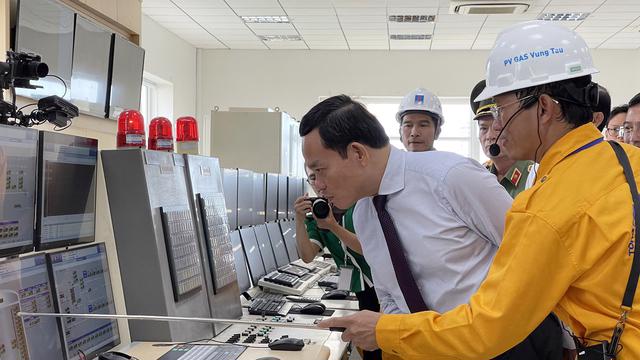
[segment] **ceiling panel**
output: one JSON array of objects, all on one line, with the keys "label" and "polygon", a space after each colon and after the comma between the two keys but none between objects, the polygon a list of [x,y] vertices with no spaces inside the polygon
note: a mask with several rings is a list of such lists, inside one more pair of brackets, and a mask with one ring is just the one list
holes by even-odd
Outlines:
[{"label": "ceiling panel", "polygon": [[390,49],[394,50],[395,49],[417,49],[428,50],[430,46],[431,40],[390,40]]},{"label": "ceiling panel", "polygon": [[235,16],[226,16],[196,15],[192,15],[191,17],[195,21],[202,24],[240,24],[244,26],[244,22],[239,18]]},{"label": "ceiling panel", "polygon": [[387,23],[341,23],[342,28],[345,32],[355,30],[376,30],[383,31],[386,35],[387,29]]},{"label": "ceiling panel", "polygon": [[162,7],[144,8],[143,10],[144,14],[150,16],[163,15],[180,16],[184,15],[184,12],[180,9],[174,6],[175,7]]},{"label": "ceiling panel", "polygon": [[257,30],[252,30],[254,31],[256,35],[298,35],[298,32],[294,29],[255,29]]},{"label": "ceiling panel", "polygon": [[323,8],[334,9],[330,0],[279,0],[280,4],[288,11],[290,9],[306,9]]},{"label": "ceiling panel", "polygon": [[186,13],[192,16],[216,16],[231,17],[235,17],[235,13],[229,8],[182,8]]},{"label": "ceiling panel", "polygon": [[[449,13],[450,0],[144,0],[142,4],[143,13],[195,46],[211,48],[217,47],[263,49],[295,49],[300,48],[343,49],[348,46],[352,49],[389,49],[393,50],[410,49],[487,49],[493,46],[497,34],[512,24],[537,18],[542,13],[591,12],[583,22],[567,21],[557,23],[575,30],[584,37],[590,46],[626,49],[640,47],[640,0],[532,0],[533,4],[526,13],[514,15],[462,15]],[[434,23],[409,23],[387,22],[388,15],[437,15]],[[243,23],[242,15],[252,16],[287,15],[291,23]],[[305,41],[281,41],[276,45],[264,44],[255,35],[300,35]],[[433,34],[433,41],[389,41],[389,34]]]},{"label": "ceiling panel", "polygon": [[286,15],[285,11],[279,7],[277,8],[233,8],[234,12],[239,16],[260,16],[281,15]]},{"label": "ceiling panel", "polygon": [[340,22],[345,23],[372,23],[376,22],[385,23],[387,22],[387,14],[377,15],[364,15],[360,16],[356,15],[343,15],[339,13],[338,17],[339,17]]},{"label": "ceiling panel", "polygon": [[303,36],[324,35],[329,35],[338,34],[342,36],[343,32],[340,28],[332,29],[302,29],[298,28],[298,30]]},{"label": "ceiling panel", "polygon": [[390,33],[426,33],[431,34],[434,29],[434,23],[389,23],[389,29]]},{"label": "ceiling panel", "polygon": [[[220,8],[227,9],[228,7],[226,3],[222,0],[171,0],[174,4],[182,8]],[[147,2],[151,0],[143,0],[143,6]]]},{"label": "ceiling panel", "polygon": [[297,25],[299,24],[312,23],[338,23],[338,18],[334,13],[329,15],[289,15],[290,20]]},{"label": "ceiling panel", "polygon": [[339,16],[383,16],[383,17],[387,15],[387,9],[385,8],[346,8],[342,8],[336,7],[335,10]]},{"label": "ceiling panel", "polygon": [[386,9],[387,4],[387,0],[333,0],[333,6],[337,8],[381,8]]},{"label": "ceiling panel", "polygon": [[259,8],[280,7],[280,6],[277,0],[225,0],[228,5],[232,8]]},{"label": "ceiling panel", "polygon": [[284,7],[288,15],[294,17],[298,15],[322,16],[332,16],[330,15],[336,16],[336,11],[332,7],[328,8],[294,8]]},{"label": "ceiling panel", "polygon": [[168,7],[172,8],[176,6],[169,0],[146,0],[142,2],[142,8],[161,7]]}]

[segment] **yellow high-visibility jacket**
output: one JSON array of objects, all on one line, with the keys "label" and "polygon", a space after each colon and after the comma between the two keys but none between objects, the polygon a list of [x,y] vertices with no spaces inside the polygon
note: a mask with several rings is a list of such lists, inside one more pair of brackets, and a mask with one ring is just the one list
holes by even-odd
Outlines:
[{"label": "yellow high-visibility jacket", "polygon": [[[518,196],[507,214],[504,237],[486,279],[468,304],[461,305],[444,314],[433,312],[381,316],[376,328],[376,339],[386,358],[419,359],[491,359],[519,343],[553,310],[580,337],[599,341],[609,340],[620,315],[620,306],[629,275],[635,242],[632,238],[633,216],[631,195],[621,167],[610,144],[603,142],[571,155],[576,150],[602,136],[591,123],[575,128],[553,144],[541,161],[535,186]],[[640,360],[640,292],[639,288],[621,342],[623,348],[617,360]],[[640,179],[640,149],[623,144],[636,178]]]}]

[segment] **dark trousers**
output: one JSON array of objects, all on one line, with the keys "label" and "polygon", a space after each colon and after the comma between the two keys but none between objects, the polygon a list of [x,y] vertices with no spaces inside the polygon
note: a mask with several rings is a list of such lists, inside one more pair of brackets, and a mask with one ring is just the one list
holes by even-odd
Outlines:
[{"label": "dark trousers", "polygon": [[503,354],[495,358],[495,360],[561,360],[563,356],[563,345],[562,340],[563,338],[562,329],[559,321],[554,314],[549,314],[543,321],[525,340]]},{"label": "dark trousers", "polygon": [[[360,310],[368,310],[376,312],[380,312],[380,306],[378,301],[377,296],[373,287],[367,287],[364,290],[355,294],[358,300]],[[380,349],[373,351],[363,351],[363,360],[382,360],[382,354]]]}]

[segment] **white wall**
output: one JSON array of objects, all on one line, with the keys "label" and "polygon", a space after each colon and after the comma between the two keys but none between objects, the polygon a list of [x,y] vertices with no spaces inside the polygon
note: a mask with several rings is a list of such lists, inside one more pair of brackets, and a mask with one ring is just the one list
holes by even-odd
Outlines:
[{"label": "white wall", "polygon": [[[164,28],[147,16],[142,16],[142,25],[141,45],[145,50],[145,71],[173,83],[173,120],[179,116],[188,115],[194,116],[196,112],[196,48]],[[161,114],[165,116],[171,116],[171,114]]]},{"label": "white wall", "polygon": [[[215,50],[199,50],[199,113],[201,118],[208,119],[210,110],[216,105],[223,109],[230,107],[279,107],[298,119],[317,102],[318,96],[342,94],[365,96],[401,96],[419,86],[424,86],[440,96],[468,96],[472,88],[484,75],[484,68],[488,52],[484,51],[280,51],[247,50],[243,51]],[[640,51],[597,50],[593,52],[595,64],[602,72],[594,79],[607,87],[612,95],[614,104],[625,102],[640,90],[640,72],[636,69],[640,60]]]}]

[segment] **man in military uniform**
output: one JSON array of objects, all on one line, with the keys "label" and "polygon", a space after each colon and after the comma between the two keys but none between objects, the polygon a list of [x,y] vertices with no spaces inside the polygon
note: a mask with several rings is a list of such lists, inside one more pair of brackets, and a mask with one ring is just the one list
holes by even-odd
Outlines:
[{"label": "man in military uniform", "polygon": [[498,156],[492,156],[489,151],[489,148],[496,140],[499,133],[492,129],[493,117],[491,110],[495,105],[492,99],[489,99],[478,102],[472,101],[485,89],[485,80],[481,80],[473,89],[470,98],[471,107],[475,115],[474,120],[478,121],[479,135],[479,140],[485,155],[491,159],[483,164],[492,174],[496,175],[498,181],[507,191],[512,198],[525,190],[526,181],[529,174],[533,167],[534,162],[529,160],[517,161],[509,159],[503,151]]}]

